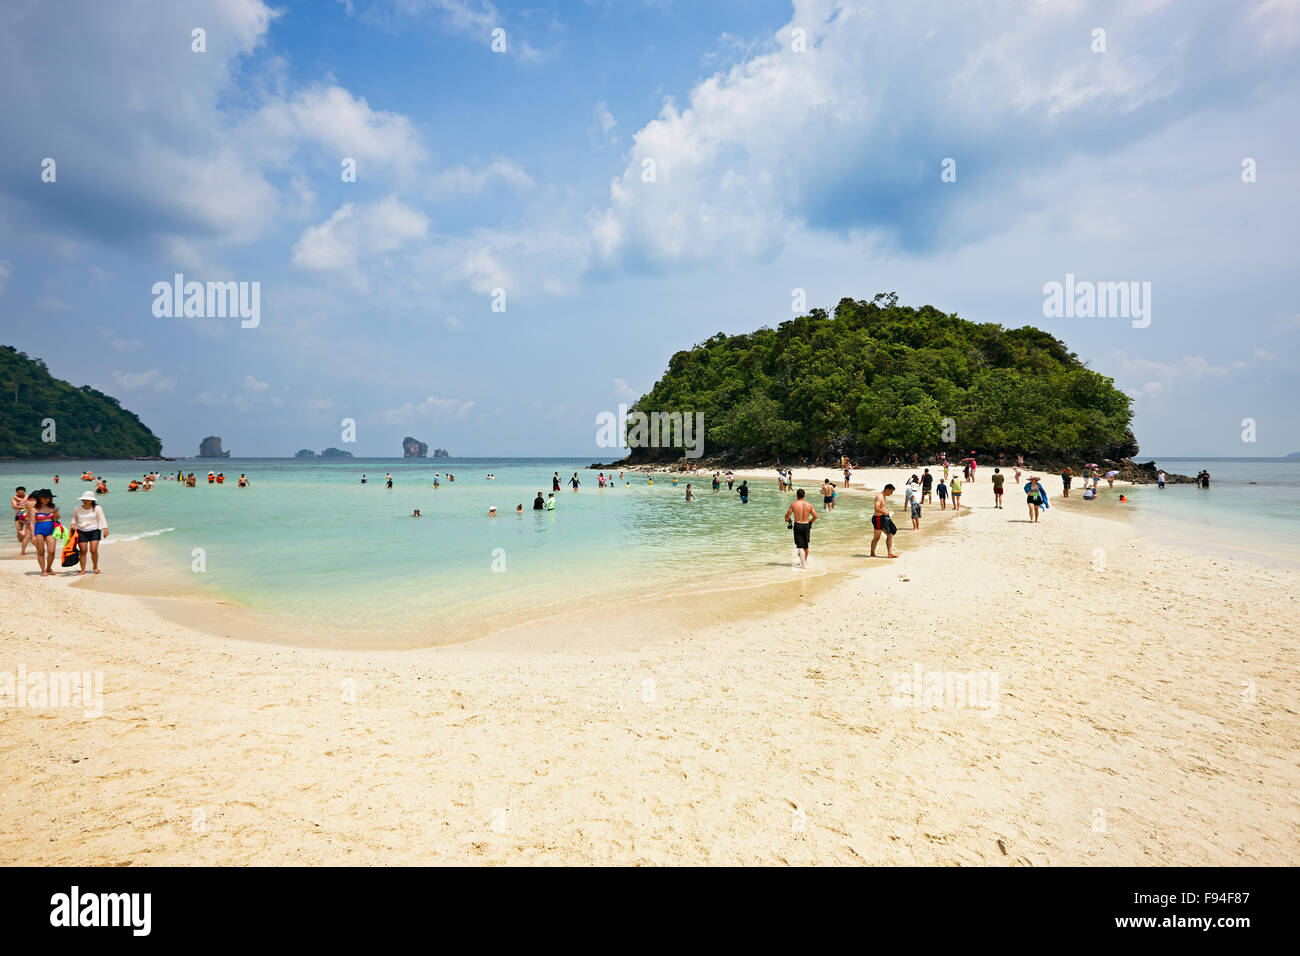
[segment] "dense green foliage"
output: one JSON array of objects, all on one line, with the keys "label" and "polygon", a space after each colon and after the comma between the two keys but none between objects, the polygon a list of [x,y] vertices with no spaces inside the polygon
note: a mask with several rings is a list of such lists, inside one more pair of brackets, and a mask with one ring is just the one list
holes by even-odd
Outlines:
[{"label": "dense green foliage", "polygon": [[[1108,378],[1087,368],[1058,339],[1036,328],[1007,329],[997,324],[976,324],[927,306],[915,309],[896,305],[896,296],[879,295],[871,302],[842,299],[831,318],[823,309],[750,334],[728,336],[720,333],[688,351],[673,354],[666,374],[631,408],[637,412],[704,412],[707,455],[829,458],[843,454],[866,459],[902,454],[976,450],[982,454],[1025,453],[1048,455],[1088,453],[1115,458],[1136,455],[1129,399]],[[678,451],[635,449],[632,458],[677,457]],[[952,434],[944,435],[944,418],[952,418]]]},{"label": "dense green foliage", "polygon": [[[0,346],[0,405],[4,410],[0,417],[0,457],[33,458],[123,458],[160,455],[162,443],[132,412],[121,407],[118,400],[88,386],[78,387],[52,377],[41,359],[33,359],[9,346]],[[53,419],[53,443],[42,439],[52,432],[45,419]]]}]

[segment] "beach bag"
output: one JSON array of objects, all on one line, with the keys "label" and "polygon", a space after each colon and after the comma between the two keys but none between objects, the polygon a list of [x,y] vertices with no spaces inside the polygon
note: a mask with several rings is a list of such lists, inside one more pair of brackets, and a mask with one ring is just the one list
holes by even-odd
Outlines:
[{"label": "beach bag", "polygon": [[74,566],[78,564],[80,559],[79,554],[79,531],[74,527],[69,532],[63,548],[61,565],[66,568]]}]

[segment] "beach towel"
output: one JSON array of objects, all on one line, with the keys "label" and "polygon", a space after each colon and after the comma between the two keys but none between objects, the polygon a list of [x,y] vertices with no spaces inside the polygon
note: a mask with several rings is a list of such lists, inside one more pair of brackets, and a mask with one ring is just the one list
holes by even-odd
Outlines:
[{"label": "beach towel", "polygon": [[[1038,486],[1040,497],[1040,507],[1045,510],[1049,509],[1048,497],[1046,490],[1041,481]],[[1031,494],[1031,484],[1027,482],[1024,486],[1024,490],[1027,495]]]}]

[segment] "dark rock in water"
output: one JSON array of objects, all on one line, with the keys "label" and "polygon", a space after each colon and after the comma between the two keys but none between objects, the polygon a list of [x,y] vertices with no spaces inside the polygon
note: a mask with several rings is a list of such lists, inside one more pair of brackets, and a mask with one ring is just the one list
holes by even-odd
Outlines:
[{"label": "dark rock in water", "polygon": [[310,449],[301,449],[292,456],[296,459],[308,459],[317,457],[315,452]]},{"label": "dark rock in water", "polygon": [[450,458],[451,456],[449,450],[438,448],[433,450],[432,457],[438,458]]},{"label": "dark rock in water", "polygon": [[410,436],[403,438],[403,457],[417,457],[422,458],[427,457],[428,451],[428,445]]},{"label": "dark rock in water", "polygon": [[230,457],[230,452],[222,450],[221,443],[222,439],[218,436],[208,436],[202,440],[197,458],[226,458]]},{"label": "dark rock in water", "polygon": [[352,452],[344,451],[332,446],[325,449],[321,452],[319,457],[324,458],[353,458]]}]

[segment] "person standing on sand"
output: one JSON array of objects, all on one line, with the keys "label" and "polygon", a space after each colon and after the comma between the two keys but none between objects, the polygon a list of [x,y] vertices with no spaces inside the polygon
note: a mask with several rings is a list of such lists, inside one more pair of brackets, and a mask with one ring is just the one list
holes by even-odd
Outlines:
[{"label": "person standing on sand", "polygon": [[796,551],[800,562],[800,570],[806,570],[808,554],[810,550],[810,536],[813,522],[817,519],[816,509],[806,500],[804,488],[796,491],[796,498],[788,508],[784,519],[793,530]]},{"label": "person standing on sand", "polygon": [[954,475],[950,485],[950,491],[955,511],[959,510],[959,505],[963,484],[961,479]]},{"label": "person standing on sand", "polygon": [[924,503],[932,503],[932,499],[931,494],[933,482],[933,476],[926,467],[921,477],[921,501]]},{"label": "person standing on sand", "polygon": [[11,508],[14,513],[15,528],[20,549],[20,556],[24,556],[30,539],[28,520],[28,495],[24,486],[18,486],[11,498]]},{"label": "person standing on sand", "polygon": [[1040,484],[1036,476],[1031,476],[1028,483],[1024,487],[1027,497],[1027,501],[1031,523],[1038,523],[1040,508],[1044,509],[1048,508],[1046,491]]},{"label": "person standing on sand", "polygon": [[1072,478],[1072,474],[1071,469],[1067,467],[1063,471],[1061,475],[1063,490],[1063,497],[1068,498],[1070,490]]},{"label": "person standing on sand", "polygon": [[991,479],[995,498],[995,509],[1002,509],[1002,502],[1003,488],[1005,477],[1000,472],[1000,468],[995,467],[994,472]]},{"label": "person standing on sand", "polygon": [[81,495],[79,503],[72,513],[72,525],[77,530],[79,539],[79,549],[80,575],[85,575],[88,550],[91,558],[93,573],[99,575],[98,555],[101,538],[106,538],[109,532],[104,511],[97,503],[96,496],[89,491]]},{"label": "person standing on sand", "polygon": [[58,508],[53,503],[54,496],[49,489],[39,489],[32,492],[27,500],[28,520],[42,577],[53,575],[52,565],[56,551],[56,543],[53,535],[60,516]]},{"label": "person standing on sand", "polygon": [[940,501],[941,506],[941,510],[946,510],[948,491],[947,485],[945,484],[943,478],[937,483],[936,491]]},{"label": "person standing on sand", "polygon": [[875,498],[873,509],[872,525],[874,530],[870,553],[870,557],[875,557],[877,543],[882,533],[886,534],[887,557],[892,558],[900,557],[893,549],[894,530],[887,503],[887,498],[895,490],[893,484],[886,484],[884,488]]}]

